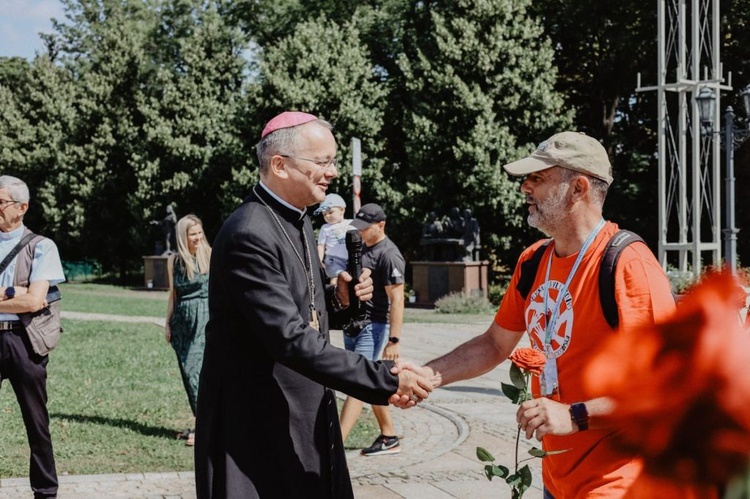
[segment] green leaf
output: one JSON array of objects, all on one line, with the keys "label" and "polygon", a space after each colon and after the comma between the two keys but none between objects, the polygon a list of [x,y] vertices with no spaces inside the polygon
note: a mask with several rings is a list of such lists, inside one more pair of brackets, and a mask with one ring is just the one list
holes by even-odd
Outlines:
[{"label": "green leaf", "polygon": [[521,483],[523,486],[523,490],[527,489],[531,486],[532,480],[532,475],[529,467],[527,464],[518,471],[521,478]]},{"label": "green leaf", "polygon": [[527,464],[514,474],[507,477],[506,481],[511,488],[518,492],[518,497],[521,497],[525,491],[529,488],[532,482],[532,474]]},{"label": "green leaf", "polygon": [[476,454],[480,461],[487,462],[491,462],[495,460],[495,459],[491,454],[490,452],[485,449],[481,447],[477,447],[476,450]]},{"label": "green leaf", "polygon": [[558,450],[552,451],[545,451],[538,448],[534,447],[527,452],[534,457],[543,458],[547,456],[560,454],[568,451],[569,449]]},{"label": "green leaf", "polygon": [[505,479],[507,484],[512,488],[516,489],[517,488],[521,486],[521,477],[518,472],[514,474],[510,475]]},{"label": "green leaf", "polygon": [[510,378],[514,386],[524,391],[527,387],[526,378],[521,370],[516,364],[512,363],[510,370]]},{"label": "green leaf", "polygon": [[534,447],[527,452],[532,456],[542,458],[546,456],[547,452],[542,449],[541,449]]},{"label": "green leaf", "polygon": [[505,383],[501,383],[501,387],[504,394],[514,403],[518,404],[522,397],[525,397],[525,391],[520,390],[514,386]]},{"label": "green leaf", "polygon": [[509,474],[509,470],[507,467],[500,465],[486,465],[484,469],[486,477],[491,481],[493,477],[505,478]]}]

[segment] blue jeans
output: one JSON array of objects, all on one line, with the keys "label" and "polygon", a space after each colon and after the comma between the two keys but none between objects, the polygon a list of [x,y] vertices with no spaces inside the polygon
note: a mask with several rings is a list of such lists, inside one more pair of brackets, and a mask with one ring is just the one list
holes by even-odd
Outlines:
[{"label": "blue jeans", "polygon": [[346,350],[358,353],[370,360],[376,360],[380,357],[389,337],[389,324],[381,323],[370,323],[355,337],[351,337],[344,335],[344,342]]},{"label": "blue jeans", "polygon": [[545,486],[544,491],[544,499],[554,499],[554,498],[551,494],[547,489]]}]

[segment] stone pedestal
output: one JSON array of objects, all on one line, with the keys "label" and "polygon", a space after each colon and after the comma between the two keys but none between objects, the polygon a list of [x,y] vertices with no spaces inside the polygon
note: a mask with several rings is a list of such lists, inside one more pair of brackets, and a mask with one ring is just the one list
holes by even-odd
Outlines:
[{"label": "stone pedestal", "polygon": [[461,292],[467,295],[477,295],[488,296],[488,261],[453,262],[411,261],[413,285],[417,298],[417,305],[434,305],[436,300],[452,292]]},{"label": "stone pedestal", "polygon": [[147,288],[165,290],[169,289],[168,273],[168,269],[167,265],[169,256],[143,256],[144,264],[144,286]]}]

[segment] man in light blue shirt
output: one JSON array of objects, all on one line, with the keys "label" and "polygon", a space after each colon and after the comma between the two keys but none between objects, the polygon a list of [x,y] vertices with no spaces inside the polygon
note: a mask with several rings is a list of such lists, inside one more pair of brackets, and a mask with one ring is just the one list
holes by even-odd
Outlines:
[{"label": "man in light blue shirt", "polygon": [[[35,351],[19,315],[44,309],[47,305],[47,293],[50,287],[64,281],[64,274],[55,242],[42,237],[35,245],[27,286],[15,286],[14,283],[26,282],[26,276],[15,276],[21,254],[17,255],[0,274],[0,383],[7,378],[12,386],[19,404],[27,432],[31,453],[29,479],[35,498],[53,498],[57,496],[58,483],[49,426],[49,415],[47,410],[46,369],[49,358],[47,354],[41,355]],[[0,261],[4,260],[21,240],[26,230],[22,220],[29,207],[29,189],[21,179],[9,176],[0,176]]]}]

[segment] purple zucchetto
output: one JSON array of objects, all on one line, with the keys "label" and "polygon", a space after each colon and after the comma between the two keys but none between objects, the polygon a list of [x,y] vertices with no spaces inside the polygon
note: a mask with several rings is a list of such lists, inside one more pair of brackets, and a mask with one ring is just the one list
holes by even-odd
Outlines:
[{"label": "purple zucchetto", "polygon": [[307,113],[295,111],[286,111],[272,118],[266,125],[261,134],[261,139],[270,133],[280,129],[301,125],[319,119],[315,116]]}]

